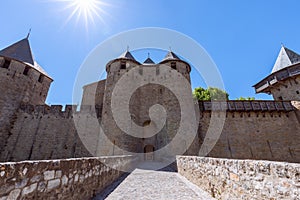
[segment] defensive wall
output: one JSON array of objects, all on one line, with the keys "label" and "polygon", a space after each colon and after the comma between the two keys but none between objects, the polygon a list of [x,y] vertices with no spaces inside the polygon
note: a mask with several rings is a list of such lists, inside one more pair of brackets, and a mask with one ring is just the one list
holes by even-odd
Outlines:
[{"label": "defensive wall", "polygon": [[[201,111],[199,130],[199,137],[201,145],[207,135],[205,143],[202,148],[211,144],[212,141],[217,140],[216,144],[208,156],[212,157],[225,158],[248,159],[258,159],[278,161],[296,162],[300,162],[300,150],[299,143],[300,137],[299,110],[294,107],[289,101],[228,101],[225,105],[221,102],[199,102],[199,106]],[[226,118],[220,135],[213,133],[215,127],[219,126],[216,122],[220,121],[222,117]],[[212,115],[214,116],[214,120],[211,122]],[[211,126],[211,131],[208,131],[209,126]],[[226,109],[226,113],[222,112]]]},{"label": "defensive wall", "polygon": [[298,199],[300,194],[300,164],[281,162],[277,162],[249,160],[219,159],[206,157],[178,156],[177,161],[178,172],[192,182],[209,193],[215,198],[227,200],[228,199],[250,199],[248,200],[257,199],[261,200],[278,199]]},{"label": "defensive wall", "polygon": [[31,161],[0,163],[0,199],[46,199],[90,199],[112,183],[126,171],[131,170],[135,163],[135,157],[131,156],[113,156],[109,157],[56,160]]},{"label": "defensive wall", "polygon": [[[221,134],[217,141],[216,145],[208,155],[212,157],[247,159],[259,159],[279,161],[300,162],[300,148],[298,142],[300,138],[300,131],[299,120],[297,116],[298,111],[290,102],[280,101],[228,101],[225,108],[223,103],[217,102],[205,102],[199,102],[200,115],[198,135],[195,139],[203,143],[206,136],[212,115],[215,115],[217,119],[222,117],[222,113],[225,113],[225,123]],[[78,111],[76,106],[66,105],[63,111],[62,106],[56,105],[50,106],[44,105],[40,106],[22,105],[16,114],[16,120],[11,124],[7,139],[4,145],[0,147],[1,151],[0,157],[2,161],[42,160],[81,157],[88,157],[92,155],[84,146],[78,134],[77,127],[81,127],[81,131],[87,134],[94,134],[93,120],[98,120],[97,116],[101,115],[101,107],[83,106]],[[108,142],[101,139],[100,144],[102,148],[101,155],[122,155],[122,152],[115,152],[112,146],[106,143]],[[84,122],[82,126],[78,126],[78,119]],[[198,155],[198,151],[194,152],[187,152],[191,155]],[[209,135],[207,138],[211,139]]]}]

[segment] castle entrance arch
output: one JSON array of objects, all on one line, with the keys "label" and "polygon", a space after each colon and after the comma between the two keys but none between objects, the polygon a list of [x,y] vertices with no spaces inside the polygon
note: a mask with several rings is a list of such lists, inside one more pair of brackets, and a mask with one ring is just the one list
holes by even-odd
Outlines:
[{"label": "castle entrance arch", "polygon": [[145,152],[144,156],[145,154],[144,158],[145,160],[152,161],[154,160],[154,151],[155,149],[153,145],[146,145],[144,148],[144,154]]}]

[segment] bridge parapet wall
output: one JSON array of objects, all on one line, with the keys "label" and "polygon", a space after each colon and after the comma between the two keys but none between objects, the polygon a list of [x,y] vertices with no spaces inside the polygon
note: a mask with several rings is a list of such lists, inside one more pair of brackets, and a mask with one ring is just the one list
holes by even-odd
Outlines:
[{"label": "bridge parapet wall", "polygon": [[[0,199],[89,199],[109,185],[124,173],[123,171],[128,170],[133,166],[135,159],[133,156],[114,156],[110,157],[88,158],[55,160],[35,161],[0,163]],[[110,167],[114,165],[114,169]]]}]

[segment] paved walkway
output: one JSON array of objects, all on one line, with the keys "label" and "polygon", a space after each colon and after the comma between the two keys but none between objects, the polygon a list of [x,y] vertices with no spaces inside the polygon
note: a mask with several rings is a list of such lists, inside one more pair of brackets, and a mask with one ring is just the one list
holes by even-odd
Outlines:
[{"label": "paved walkway", "polygon": [[177,173],[175,172],[156,171],[149,169],[153,165],[158,165],[155,163],[150,164],[148,163],[144,163],[143,166],[147,166],[147,168],[141,169],[136,169],[121,182],[116,185],[118,185],[113,192],[108,195],[104,194],[106,198],[103,197],[103,194],[98,196],[95,200],[105,199],[108,200],[119,200],[123,199],[130,200],[138,200],[143,199],[148,200],[152,199],[171,200],[193,200],[197,199],[202,200],[208,200],[213,199],[212,197]]}]

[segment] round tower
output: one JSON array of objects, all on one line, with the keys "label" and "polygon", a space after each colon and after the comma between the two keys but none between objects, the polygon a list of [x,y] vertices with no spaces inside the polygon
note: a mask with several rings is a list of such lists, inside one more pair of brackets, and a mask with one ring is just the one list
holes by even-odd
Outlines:
[{"label": "round tower", "polygon": [[[116,84],[122,76],[132,68],[137,67],[141,64],[136,60],[128,50],[122,54],[117,58],[108,62],[106,66],[107,78],[105,82],[105,86],[104,90],[102,111],[101,122],[104,132],[109,139],[113,145],[117,146],[118,148],[112,150],[111,150],[109,145],[107,149],[108,154],[113,155],[119,155],[124,153],[116,149],[120,148],[126,150],[130,152],[137,152],[136,148],[138,143],[138,139],[131,136],[123,133],[119,128],[114,119],[111,107],[112,94]],[[100,89],[98,85],[97,90]],[[125,84],[124,87],[128,87]],[[98,104],[98,102],[95,103]]]},{"label": "round tower", "polygon": [[10,128],[13,124],[17,117],[17,113],[16,112],[22,103],[37,105],[41,105],[45,104],[45,101],[52,79],[33,58],[28,39],[27,37],[15,43],[0,51],[0,114],[0,133],[1,135],[0,148],[4,150],[6,139],[9,135]]}]

